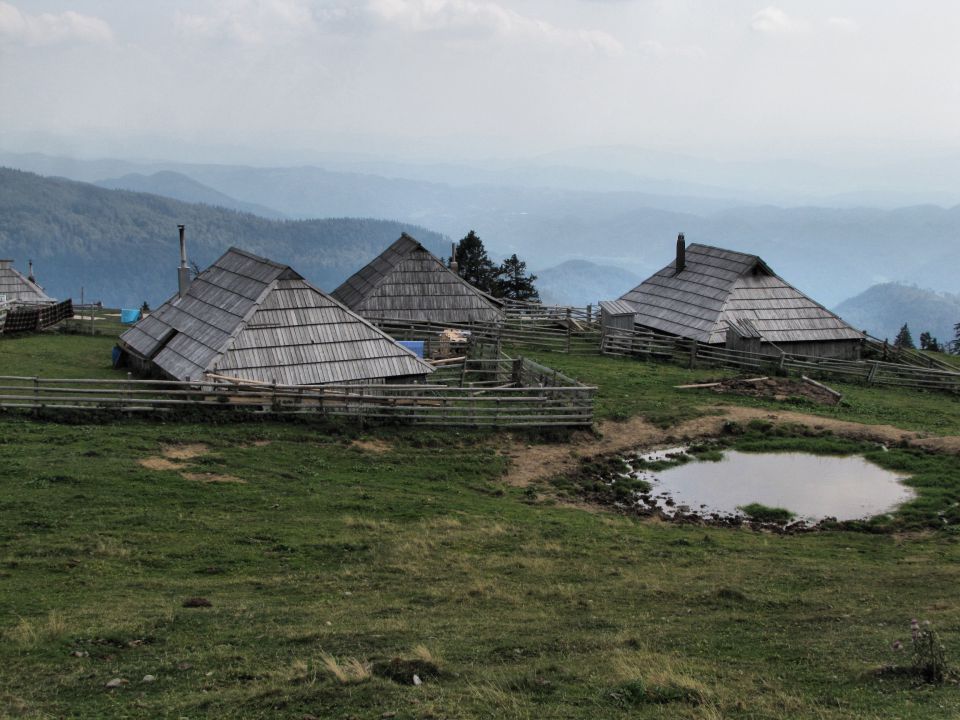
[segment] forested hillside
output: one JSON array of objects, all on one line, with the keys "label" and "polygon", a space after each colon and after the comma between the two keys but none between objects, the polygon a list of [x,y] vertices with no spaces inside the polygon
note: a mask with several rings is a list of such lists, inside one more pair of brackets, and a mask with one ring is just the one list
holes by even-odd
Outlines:
[{"label": "forested hillside", "polygon": [[940,293],[920,288],[894,283],[887,283],[874,286],[837,306],[836,311],[849,322],[859,328],[865,329],[876,337],[893,340],[904,323],[909,324],[915,342],[922,332],[929,332],[943,344],[954,339],[954,326],[960,322],[960,294]]},{"label": "forested hillside", "polygon": [[291,265],[320,288],[329,291],[406,231],[437,253],[450,252],[446,238],[416,225],[380,220],[347,218],[295,221],[275,221],[218,207],[186,203],[154,195],[101,188],[87,184],[0,168],[0,255],[14,259],[18,267],[25,268],[28,259],[34,260],[38,280],[54,297],[79,297],[83,285],[86,298],[102,299],[106,304],[130,306],[146,300],[154,305],[168,297],[175,287],[178,258],[177,223],[186,224],[190,260],[203,268],[232,245]]}]

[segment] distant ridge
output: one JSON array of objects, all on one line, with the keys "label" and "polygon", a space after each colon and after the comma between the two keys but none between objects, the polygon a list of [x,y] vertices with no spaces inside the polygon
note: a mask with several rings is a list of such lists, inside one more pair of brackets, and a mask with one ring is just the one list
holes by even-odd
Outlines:
[{"label": "distant ridge", "polygon": [[157,195],[100,188],[95,185],[0,168],[0,256],[15,258],[18,262],[33,258],[38,281],[52,297],[78,297],[83,285],[86,299],[99,299],[112,306],[138,305],[145,300],[155,307],[170,296],[176,287],[175,272],[178,259],[177,223],[186,224],[190,260],[203,269],[232,245],[295,267],[307,280],[325,290],[331,290],[407,231],[435,253],[449,251],[449,239],[419,226],[385,220],[345,218],[293,221],[278,221],[203,204],[190,204]]},{"label": "distant ridge", "polygon": [[834,310],[857,328],[865,329],[877,338],[893,340],[904,322],[909,324],[914,341],[918,343],[921,332],[931,332],[941,343],[951,341],[954,336],[954,325],[960,322],[960,294],[942,293],[897,283],[885,283],[872,286],[865,291],[840,303]]},{"label": "distant ridge", "polygon": [[108,189],[117,189],[154,194],[190,203],[200,203],[258,215],[270,219],[285,219],[285,214],[265,206],[238,200],[196,181],[184,174],[171,171],[162,171],[147,175],[133,172],[119,177],[96,181],[95,185]]}]

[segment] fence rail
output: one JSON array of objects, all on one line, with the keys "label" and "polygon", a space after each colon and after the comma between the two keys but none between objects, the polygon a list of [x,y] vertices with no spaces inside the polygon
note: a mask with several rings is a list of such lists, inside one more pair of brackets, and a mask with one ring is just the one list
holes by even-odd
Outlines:
[{"label": "fence rail", "polygon": [[748,370],[752,372],[791,373],[824,378],[832,377],[843,381],[918,389],[960,392],[960,371],[934,368],[881,360],[847,360],[788,354],[757,354],[708,345],[687,339],[659,334],[642,328],[628,330],[607,328],[602,340],[601,349],[603,354],[676,360],[687,362],[692,366],[697,363]]},{"label": "fence rail", "polygon": [[499,322],[448,323],[422,322],[391,318],[370,318],[371,322],[398,340],[423,340],[426,344],[426,352],[430,352],[432,344],[448,342],[440,338],[443,331],[450,329],[469,333],[472,339],[498,346],[508,345],[513,347],[576,354],[598,354],[601,336],[599,316],[591,307],[583,308],[521,304],[507,304]]},{"label": "fence rail", "polygon": [[[103,380],[0,376],[0,409],[38,413],[77,412],[105,412],[115,414],[170,414],[194,410],[276,416],[346,417],[364,421],[403,422],[408,424],[508,428],[557,426],[568,427],[589,427],[593,421],[595,387],[581,385],[554,371],[527,360],[500,358],[463,361],[438,370],[431,384],[396,385],[386,384],[350,384],[313,387],[215,382],[200,383],[145,380]],[[537,376],[551,379],[551,384],[532,384]]]}]

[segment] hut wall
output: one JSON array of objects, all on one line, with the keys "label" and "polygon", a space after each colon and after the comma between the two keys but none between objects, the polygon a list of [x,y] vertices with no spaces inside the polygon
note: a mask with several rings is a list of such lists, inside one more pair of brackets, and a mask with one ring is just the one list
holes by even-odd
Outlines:
[{"label": "hut wall", "polygon": [[787,354],[846,360],[859,360],[861,356],[862,342],[858,340],[839,340],[837,341],[803,342],[791,343],[778,343],[775,347],[766,343],[762,343],[759,353],[779,356],[781,350]]}]

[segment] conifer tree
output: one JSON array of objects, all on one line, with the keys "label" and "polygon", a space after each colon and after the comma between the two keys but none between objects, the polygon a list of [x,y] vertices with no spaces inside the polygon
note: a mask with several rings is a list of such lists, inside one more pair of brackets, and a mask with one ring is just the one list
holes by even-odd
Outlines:
[{"label": "conifer tree", "polygon": [[894,346],[903,349],[915,349],[915,345],[907,323],[905,323],[899,331],[894,341]]},{"label": "conifer tree", "polygon": [[458,267],[458,275],[475,287],[485,292],[493,293],[496,277],[496,268],[488,256],[481,239],[472,229],[457,245],[455,256]]},{"label": "conifer tree", "polygon": [[498,268],[494,292],[495,296],[509,299],[525,301],[539,301],[539,294],[534,285],[537,275],[526,275],[526,263],[513,254]]}]

